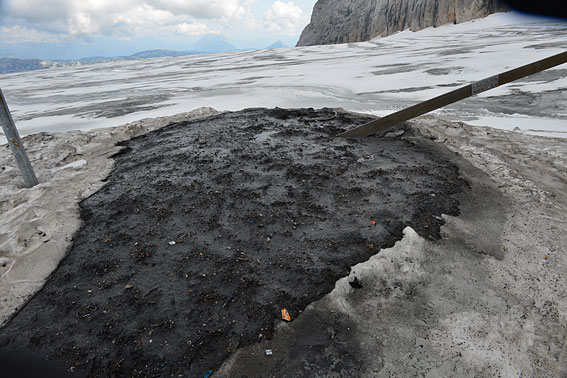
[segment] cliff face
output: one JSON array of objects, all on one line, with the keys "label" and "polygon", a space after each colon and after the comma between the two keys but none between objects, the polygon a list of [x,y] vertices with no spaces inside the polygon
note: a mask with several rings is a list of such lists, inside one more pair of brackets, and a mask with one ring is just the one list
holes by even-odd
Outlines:
[{"label": "cliff face", "polygon": [[438,26],[450,23],[459,23],[486,16],[493,13],[510,9],[500,0],[318,0],[314,7],[310,24],[304,29],[298,42],[297,46],[343,43],[366,41],[379,36],[386,36],[405,29],[418,30],[432,26]]}]

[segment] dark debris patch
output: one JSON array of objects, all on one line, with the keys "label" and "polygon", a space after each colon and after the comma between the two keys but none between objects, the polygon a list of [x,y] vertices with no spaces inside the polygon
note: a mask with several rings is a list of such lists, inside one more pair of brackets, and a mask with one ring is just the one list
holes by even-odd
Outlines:
[{"label": "dark debris patch", "polygon": [[364,261],[384,247],[390,247],[402,237],[402,230],[409,224],[425,238],[438,239],[443,214],[458,215],[458,203],[452,196],[467,186],[441,146],[426,142],[409,130],[402,137],[347,140],[333,136],[371,119],[330,109],[318,110],[251,109],[189,122],[181,122],[124,143],[124,150],[116,156],[116,167],[103,188],[81,204],[84,226],[76,236],[72,250],[44,287],[0,333],[1,351],[18,350],[57,361],[90,377],[202,377],[210,370],[215,370],[235,349],[270,337],[284,307],[294,320],[308,304],[321,298],[334,287],[336,280],[348,274],[351,266]]}]

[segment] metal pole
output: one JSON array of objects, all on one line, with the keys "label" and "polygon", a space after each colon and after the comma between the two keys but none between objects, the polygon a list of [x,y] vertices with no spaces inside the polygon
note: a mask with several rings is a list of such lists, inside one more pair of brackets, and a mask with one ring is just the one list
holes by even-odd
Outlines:
[{"label": "metal pole", "polygon": [[370,122],[338,135],[340,137],[351,137],[366,136],[387,131],[390,128],[400,123],[411,119],[477,94],[499,86],[562,64],[567,62],[567,52],[564,52],[535,62],[468,85],[426,101],[394,113],[374,121]]},{"label": "metal pole", "polygon": [[10,146],[18,166],[23,176],[26,186],[30,188],[38,184],[38,181],[36,177],[16,127],[1,89],[0,87],[0,123]]}]

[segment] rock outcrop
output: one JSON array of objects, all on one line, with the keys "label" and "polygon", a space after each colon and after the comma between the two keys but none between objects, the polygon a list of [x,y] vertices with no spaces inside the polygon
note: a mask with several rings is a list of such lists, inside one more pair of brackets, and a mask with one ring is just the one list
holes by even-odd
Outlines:
[{"label": "rock outcrop", "polygon": [[483,17],[496,12],[509,10],[508,6],[501,0],[318,0],[314,7],[310,24],[304,29],[298,42],[297,46],[344,43],[366,41],[379,36],[386,36],[405,29],[418,30],[432,26],[438,26],[450,23],[459,23]]}]

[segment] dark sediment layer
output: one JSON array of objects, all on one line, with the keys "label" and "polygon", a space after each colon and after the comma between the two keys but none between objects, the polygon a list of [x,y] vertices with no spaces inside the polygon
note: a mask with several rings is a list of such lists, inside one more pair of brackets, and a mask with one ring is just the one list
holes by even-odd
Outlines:
[{"label": "dark sediment layer", "polygon": [[347,275],[351,266],[364,261],[384,247],[389,247],[402,237],[403,227],[412,226],[421,236],[434,240],[438,238],[443,214],[458,215],[458,203],[452,196],[467,187],[443,146],[397,137],[348,140],[333,137],[340,132],[370,120],[366,117],[325,109],[274,110],[252,109],[172,125],[124,143],[124,149],[116,158],[116,167],[103,188],[81,204],[84,223],[69,254],[43,288],[0,332],[0,352],[17,351],[59,362],[75,372],[94,377],[162,377],[171,376],[202,377],[210,370],[214,370],[237,348],[270,337],[284,307],[294,320],[309,303],[331,291],[337,279]]}]

